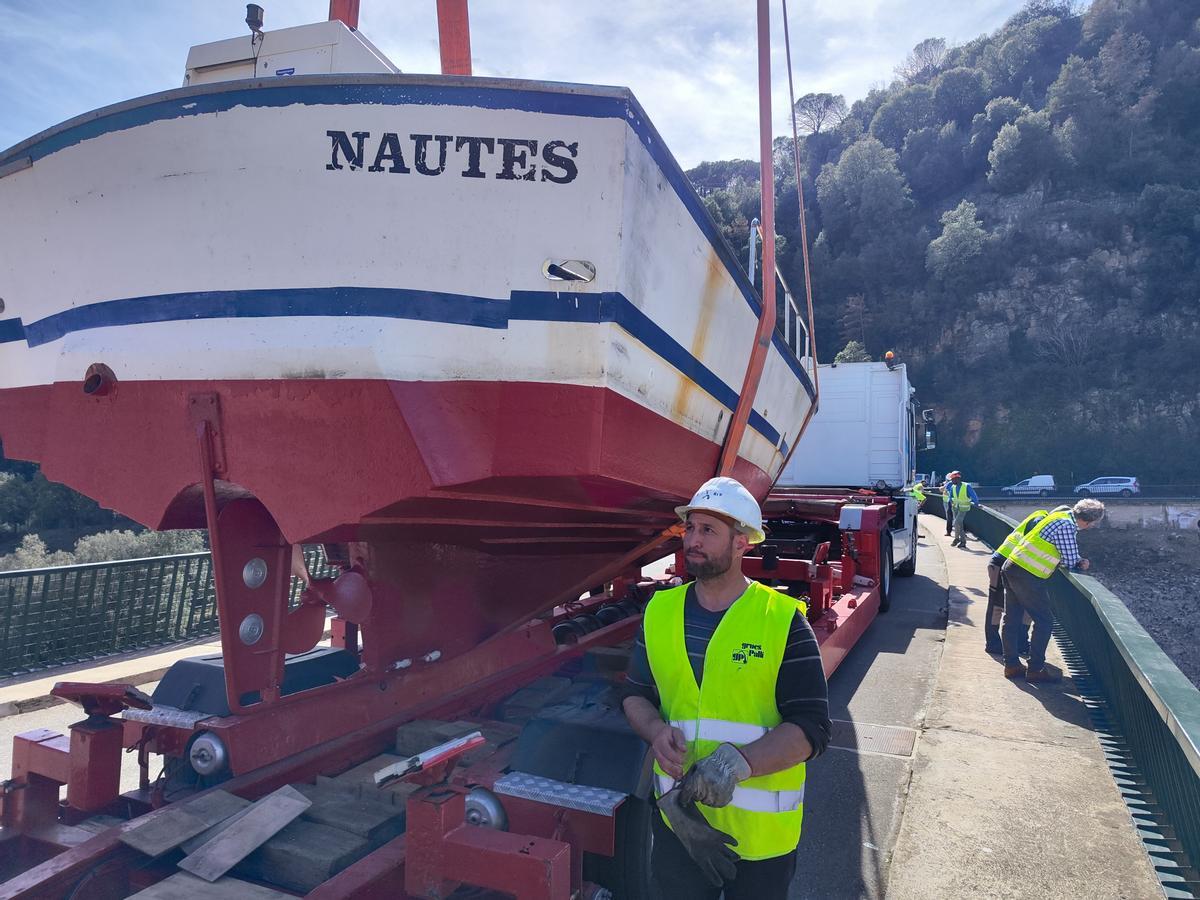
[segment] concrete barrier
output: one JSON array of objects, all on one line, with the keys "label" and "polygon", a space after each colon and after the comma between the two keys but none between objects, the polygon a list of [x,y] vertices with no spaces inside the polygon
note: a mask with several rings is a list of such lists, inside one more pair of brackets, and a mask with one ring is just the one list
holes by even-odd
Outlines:
[{"label": "concrete barrier", "polygon": [[[1111,500],[1101,497],[1095,497],[1106,504],[1105,522],[1109,525],[1151,528],[1196,529],[1200,519],[1200,500]],[[1001,500],[989,499],[985,501],[987,506],[1015,520],[1019,521],[1036,509],[1049,509],[1061,505],[1072,505],[1078,498],[1058,498],[1050,497],[1042,499]]]}]

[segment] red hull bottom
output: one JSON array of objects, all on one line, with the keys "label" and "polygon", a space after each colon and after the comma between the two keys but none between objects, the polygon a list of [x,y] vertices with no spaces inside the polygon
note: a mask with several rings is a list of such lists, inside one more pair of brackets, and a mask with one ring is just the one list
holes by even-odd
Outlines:
[{"label": "red hull bottom", "polygon": [[[288,542],[359,542],[369,546],[370,578],[393,586],[405,609],[395,626],[412,637],[389,649],[398,654],[428,651],[432,636],[462,650],[527,616],[610,561],[634,549],[675,521],[672,510],[715,472],[720,446],[607,389],[542,383],[392,382],[368,380],[118,382],[105,396],[87,395],[76,382],[0,392],[0,428],[6,456],[37,461],[47,475],[152,528],[205,527],[200,451],[193,408],[201,401],[210,412],[218,502],[251,495],[263,504]],[[761,499],[771,485],[767,474],[740,459],[735,474]]]}]

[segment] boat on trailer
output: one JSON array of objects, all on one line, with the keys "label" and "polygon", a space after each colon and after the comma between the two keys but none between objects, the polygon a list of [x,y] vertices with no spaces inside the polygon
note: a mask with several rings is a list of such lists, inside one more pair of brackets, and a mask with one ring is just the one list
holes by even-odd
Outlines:
[{"label": "boat on trailer", "polygon": [[[816,405],[801,316],[769,277],[760,297],[636,99],[627,89],[470,77],[464,0],[439,0],[444,75],[404,75],[356,30],[356,0],[333,0],[330,22],[264,33],[250,10],[251,36],[191,49],[185,87],[86,113],[0,154],[0,435],[6,456],[39,462],[45,474],[152,528],[208,528],[223,653],[175,664],[149,699],[128,685],[59,684],[54,692],[89,713],[65,738],[29,732],[14,743],[14,790],[0,796],[3,841],[21,865],[0,856],[0,876],[58,854],[0,887],[0,896],[52,896],[122,861],[124,835],[159,816],[166,801],[214,789],[254,800],[283,785],[351,775],[404,743],[396,731],[428,719],[527,722],[472,767],[453,768],[469,744],[451,741],[423,777],[451,788],[409,798],[406,837],[377,846],[309,896],[441,895],[448,878],[555,898],[580,890],[584,852],[633,871],[645,853],[619,852],[648,821],[644,748],[615,708],[592,720],[506,719],[500,710],[544,676],[614,662],[601,651],[632,638],[653,583],[640,570],[677,547],[674,508],[715,472],[733,475],[764,501]],[[827,562],[845,543],[833,514],[814,560],[780,571],[811,595],[837,662],[879,605],[855,592],[853,565]],[[465,827],[466,798],[483,787],[499,795],[523,833]],[[116,868],[117,896],[166,876],[173,862]],[[759,0],[761,113],[770,111],[766,0]],[[141,789],[118,796],[122,751],[138,750]],[[884,552],[875,532],[846,550],[869,572]],[[86,840],[72,826],[116,810],[123,821]],[[764,211],[762,271],[774,273],[773,210]],[[331,572],[308,571],[299,547],[321,544]],[[762,132],[764,195],[773,196],[769,121]],[[610,790],[603,812],[579,799],[580,786]],[[148,759],[158,753],[167,767],[152,783]],[[332,647],[317,648],[332,607]],[[295,578],[305,585],[298,604],[288,603]],[[857,517],[876,527],[883,505]]]},{"label": "boat on trailer", "polygon": [[[196,416],[210,419],[218,508],[237,497],[261,504],[288,543],[388,545],[389,572],[404,605],[453,612],[459,650],[473,646],[503,624],[535,611],[613,557],[635,549],[674,521],[671,510],[715,470],[738,400],[762,302],[642,108],[628,89],[399,73],[355,30],[334,21],[275,32],[192,48],[186,87],[97,110],[50,129],[0,154],[0,298],[0,437],[8,457],[39,461],[45,474],[152,528],[204,528],[203,468],[197,457]],[[732,472],[762,499],[778,473],[814,400],[812,382],[795,340],[775,333]],[[396,645],[394,659],[422,649]],[[455,571],[452,585],[434,573]]]}]

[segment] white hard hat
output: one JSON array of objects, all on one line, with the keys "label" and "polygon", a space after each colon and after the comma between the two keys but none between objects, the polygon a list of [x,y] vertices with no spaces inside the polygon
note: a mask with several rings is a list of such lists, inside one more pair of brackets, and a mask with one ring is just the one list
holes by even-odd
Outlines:
[{"label": "white hard hat", "polygon": [[758,544],[765,540],[762,522],[762,514],[758,503],[746,488],[736,480],[728,477],[715,477],[702,484],[688,505],[676,507],[674,512],[685,521],[690,512],[709,512],[733,520],[741,531],[748,536],[751,544]]}]

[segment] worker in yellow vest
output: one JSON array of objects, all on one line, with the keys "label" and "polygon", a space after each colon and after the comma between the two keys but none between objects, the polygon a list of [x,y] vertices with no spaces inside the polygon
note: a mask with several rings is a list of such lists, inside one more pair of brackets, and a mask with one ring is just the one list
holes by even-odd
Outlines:
[{"label": "worker in yellow vest", "polygon": [[949,504],[953,509],[954,517],[954,536],[951,545],[966,549],[966,542],[965,519],[972,506],[978,505],[979,499],[973,487],[964,481],[960,472],[956,471],[950,473],[948,490]]},{"label": "worker in yellow vest", "polygon": [[650,601],[631,658],[623,707],[631,726],[651,747],[659,814],[653,817],[652,872],[661,896],[737,900],[784,900],[793,876],[802,823],[807,761],[824,751],[831,733],[826,684],[819,648],[800,601],[743,576],[740,561],[751,545],[764,541],[761,511],[753,496],[737,481],[723,477],[706,481],[687,505],[675,509],[687,526],[682,546],[692,582],[656,593]]},{"label": "worker in yellow vest", "polygon": [[[1043,518],[1050,513],[1044,509],[1038,509],[1031,513],[1016,526],[995,551],[989,560],[987,571],[989,582],[988,602],[984,625],[985,651],[990,654],[1001,655],[1003,651],[1000,630],[1004,608],[1004,592],[1001,570],[1003,565],[1022,538]],[[1023,627],[1018,636],[1019,655],[1027,655],[1029,647],[1027,627]],[[1031,621],[1026,614],[1023,625],[1027,626]],[[1064,506],[1055,511],[1062,511],[1070,508]]]},{"label": "worker in yellow vest", "polygon": [[[1077,532],[1093,527],[1103,519],[1105,509],[1101,501],[1083,498],[1070,509],[1063,507],[1050,512],[1039,521],[1012,547],[1001,571],[1005,594],[1005,609],[1001,632],[1005,665],[1004,674],[1007,678],[1023,678],[1032,682],[1053,682],[1061,679],[1061,672],[1046,664],[1045,657],[1053,624],[1048,589],[1049,579],[1059,567],[1087,570],[1091,563],[1078,552]],[[1027,669],[1019,660],[1018,635],[1026,612],[1034,620]]]},{"label": "worker in yellow vest", "polygon": [[910,496],[916,501],[918,510],[920,509],[926,499],[925,488],[925,484],[923,480],[917,480],[909,490]]}]

